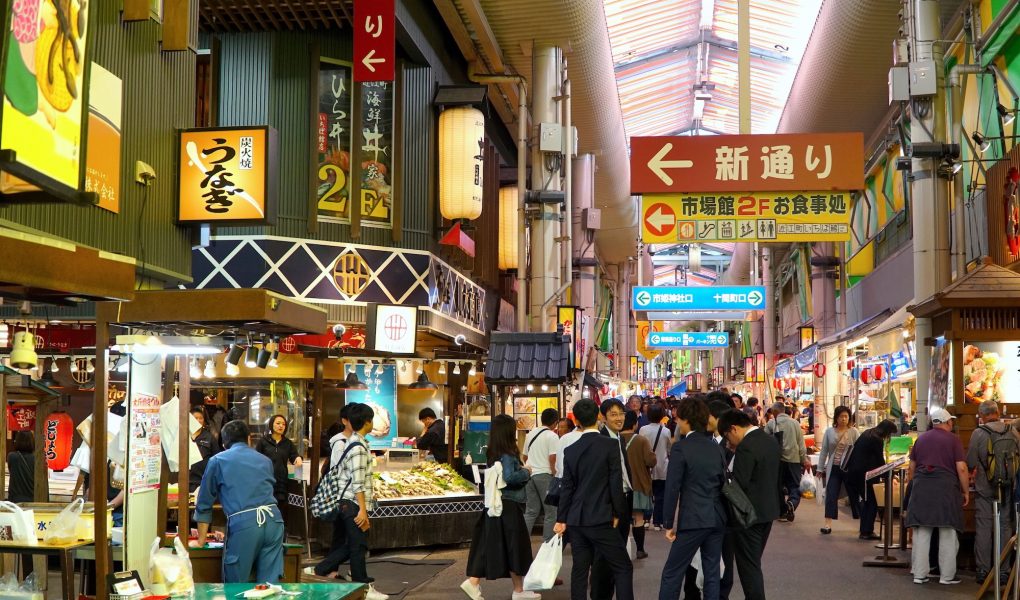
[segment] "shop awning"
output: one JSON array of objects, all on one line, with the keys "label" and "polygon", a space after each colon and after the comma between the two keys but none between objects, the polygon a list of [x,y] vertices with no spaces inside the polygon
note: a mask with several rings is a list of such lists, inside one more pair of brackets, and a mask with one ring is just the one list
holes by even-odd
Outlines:
[{"label": "shop awning", "polygon": [[818,341],[817,345],[821,350],[855,338],[870,330],[875,325],[883,322],[895,312],[890,309],[886,309],[877,314],[873,315],[854,325],[844,329]]},{"label": "shop awning", "polygon": [[984,308],[1006,308],[1015,309],[1020,303],[1020,274],[990,262],[986,262],[941,291],[915,305],[910,306],[906,309],[918,318],[930,317],[951,309]]},{"label": "shop awning", "polygon": [[491,338],[485,372],[486,382],[494,384],[563,383],[569,378],[570,356],[570,337],[557,333],[502,333],[494,332]]},{"label": "shop awning", "polygon": [[897,310],[888,317],[863,333],[870,336],[878,336],[902,328],[909,315],[907,307],[913,303],[912,301],[906,305]]}]

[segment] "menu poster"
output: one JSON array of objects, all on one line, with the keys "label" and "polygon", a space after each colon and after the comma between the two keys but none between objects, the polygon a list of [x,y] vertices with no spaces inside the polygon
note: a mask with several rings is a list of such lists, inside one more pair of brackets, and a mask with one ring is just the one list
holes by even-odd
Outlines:
[{"label": "menu poster", "polygon": [[160,485],[161,466],[160,409],[160,398],[150,395],[137,393],[131,398],[129,429],[130,434],[128,470],[129,474],[128,493],[149,489],[158,489]]}]

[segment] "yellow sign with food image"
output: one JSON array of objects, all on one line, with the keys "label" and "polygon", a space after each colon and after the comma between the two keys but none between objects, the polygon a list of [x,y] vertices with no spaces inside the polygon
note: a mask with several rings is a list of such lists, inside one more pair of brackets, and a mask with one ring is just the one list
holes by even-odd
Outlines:
[{"label": "yellow sign with food image", "polygon": [[[78,190],[82,179],[82,130],[85,108],[87,31],[89,0],[8,0],[6,58],[2,79],[3,103],[0,119],[0,149],[14,152],[16,162],[55,182]],[[4,177],[5,192],[22,191],[33,188],[16,179]]]}]

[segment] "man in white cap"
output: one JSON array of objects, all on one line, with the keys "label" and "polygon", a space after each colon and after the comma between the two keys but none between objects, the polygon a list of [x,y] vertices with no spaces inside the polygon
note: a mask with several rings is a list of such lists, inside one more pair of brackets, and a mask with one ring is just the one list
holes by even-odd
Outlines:
[{"label": "man in white cap", "polygon": [[954,416],[944,408],[935,408],[930,413],[932,428],[919,436],[910,453],[910,488],[905,525],[913,528],[912,572],[914,584],[928,583],[930,542],[934,531],[939,531],[939,584],[952,585],[961,581],[956,575],[956,557],[959,545],[957,532],[963,530],[963,507],[969,503],[969,474],[961,441],[952,433]]}]

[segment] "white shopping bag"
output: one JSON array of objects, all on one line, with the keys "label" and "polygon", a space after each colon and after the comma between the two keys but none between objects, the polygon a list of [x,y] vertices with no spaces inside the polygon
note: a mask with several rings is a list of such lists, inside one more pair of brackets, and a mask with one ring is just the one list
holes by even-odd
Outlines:
[{"label": "white shopping bag", "polygon": [[550,540],[542,544],[524,579],[523,586],[524,590],[529,591],[548,590],[553,588],[562,564],[562,535],[554,535]]},{"label": "white shopping bag", "polygon": [[0,540],[27,541],[36,539],[34,511],[30,510],[24,510],[15,503],[5,501],[0,503],[0,536]]},{"label": "white shopping bag", "polygon": [[819,506],[823,506],[825,501],[825,486],[821,475],[816,475],[816,489],[815,498],[816,502]]},{"label": "white shopping bag", "polygon": [[632,533],[628,536],[627,545],[627,549],[628,555],[631,561],[636,560],[636,553],[637,553],[635,540]]}]

